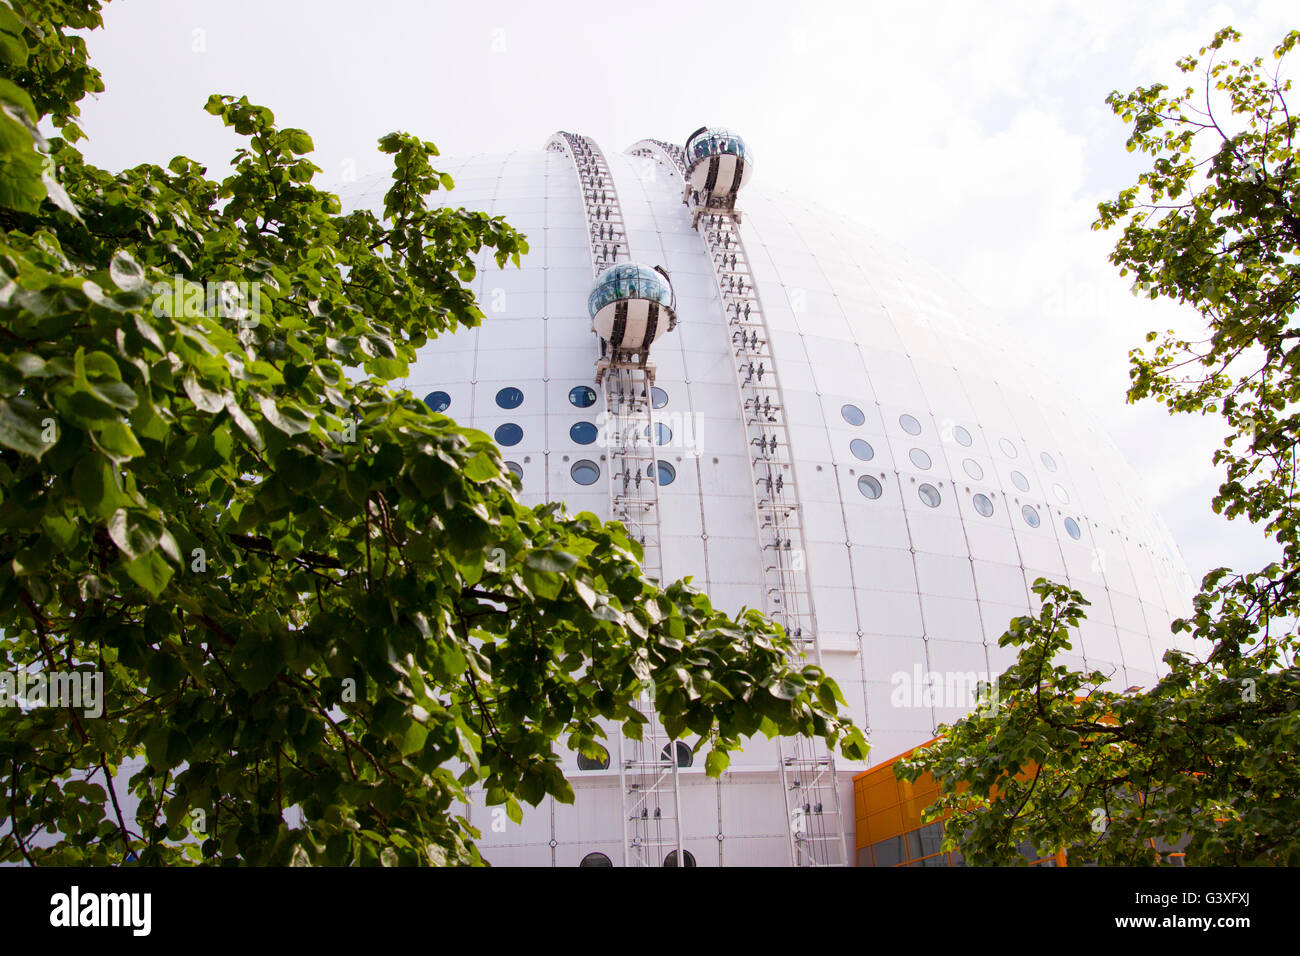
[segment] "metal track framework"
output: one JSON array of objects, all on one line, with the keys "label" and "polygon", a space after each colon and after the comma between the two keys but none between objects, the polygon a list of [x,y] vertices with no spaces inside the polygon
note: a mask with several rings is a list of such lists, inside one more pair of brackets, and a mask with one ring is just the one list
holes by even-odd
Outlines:
[{"label": "metal track framework", "polygon": [[[731,199],[720,202],[692,191],[687,184],[683,149],[661,141],[644,140],[632,145],[628,153],[652,158],[676,172],[683,185],[683,201],[691,210],[693,227],[699,232],[708,248],[730,335],[734,371],[747,435],[759,540],[764,612],[782,624],[802,658],[821,664],[802,525],[784,406],[770,344],[769,332],[739,228],[740,214]],[[846,866],[846,846],[833,756],[822,740],[794,737],[778,740],[778,762],[784,792],[792,864],[798,866]]]},{"label": "metal track framework", "polygon": [[[654,581],[662,578],[658,497],[658,478],[652,396],[655,368],[647,363],[625,364],[615,355],[602,355],[596,366],[595,384],[603,386],[605,402],[605,440],[612,516],[623,523],[644,549],[643,568]],[[635,704],[647,720],[640,742],[619,737],[618,755],[624,819],[623,864],[630,866],[662,866],[669,857],[677,864],[684,859],[678,750],[684,745],[668,740],[656,715],[652,698],[647,692]],[[631,258],[617,193],[603,153],[591,138],[561,131],[548,140],[547,149],[569,154],[578,176],[588,228],[593,278],[598,278],[607,268]]]}]

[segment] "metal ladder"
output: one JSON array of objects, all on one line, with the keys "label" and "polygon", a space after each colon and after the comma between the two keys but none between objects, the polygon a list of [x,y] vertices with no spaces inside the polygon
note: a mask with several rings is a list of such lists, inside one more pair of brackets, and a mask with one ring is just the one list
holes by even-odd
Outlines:
[{"label": "metal ladder", "polygon": [[653,369],[646,370],[615,365],[608,369],[603,383],[606,402],[607,440],[610,450],[610,494],[613,517],[622,522],[644,548],[643,564],[648,575],[658,582],[662,576],[662,559],[659,540],[658,502],[658,465],[655,449],[652,401]]},{"label": "metal ladder", "polygon": [[[700,233],[709,252],[730,335],[734,374],[746,430],[760,552],[764,613],[784,626],[800,659],[822,663],[808,576],[805,545],[783,401],[761,303],[739,229],[741,214],[729,199],[700,203],[686,184],[683,149],[657,140],[641,140],[627,152],[651,158],[675,171],[683,185],[683,201],[691,210],[693,227]],[[778,764],[784,793],[792,865],[798,866],[843,866],[848,862],[834,757],[821,739],[778,738]]]},{"label": "metal ladder", "polygon": [[[603,386],[611,513],[644,548],[643,566],[647,576],[656,581],[663,579],[658,500],[658,477],[652,395],[655,374],[653,365],[628,365],[603,355],[596,368],[595,383]],[[662,866],[669,853],[678,865],[684,860],[680,786],[677,749],[685,745],[668,739],[657,719],[651,694],[644,691],[634,706],[646,719],[641,741],[619,738],[619,764],[624,816],[623,864],[631,866]],[[547,149],[569,154],[578,175],[588,230],[594,278],[618,262],[631,261],[621,209],[606,159],[597,144],[588,137],[561,131],[548,140]]]}]

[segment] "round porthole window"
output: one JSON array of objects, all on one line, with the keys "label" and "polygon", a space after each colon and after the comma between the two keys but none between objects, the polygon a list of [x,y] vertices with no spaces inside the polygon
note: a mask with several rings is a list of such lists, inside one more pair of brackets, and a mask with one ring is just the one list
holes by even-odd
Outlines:
[{"label": "round porthole window", "polygon": [[521,466],[519,463],[512,461],[506,461],[505,464],[508,469],[509,470],[522,480],[523,476],[523,471]]},{"label": "round porthole window", "polygon": [[1045,468],[1049,471],[1053,472],[1057,471],[1058,466],[1053,457],[1048,452],[1042,452],[1040,455],[1040,459]]},{"label": "round porthole window", "polygon": [[496,402],[498,406],[504,409],[513,409],[519,407],[522,403],[524,397],[521,389],[513,387],[507,387],[499,390],[496,395]]},{"label": "round porthole window", "polygon": [[658,475],[658,485],[663,486],[671,484],[676,478],[675,468],[670,463],[663,461],[656,462]]},{"label": "round porthole window", "polygon": [[1016,458],[1018,453],[1015,445],[1008,438],[1003,438],[999,440],[999,447],[1006,456],[1010,458]]},{"label": "round porthole window", "polygon": [[[677,856],[677,851],[673,850],[665,857],[663,867],[678,867]],[[698,867],[695,858],[690,851],[684,849],[685,868],[689,868]]]},{"label": "round porthole window", "polygon": [[647,426],[644,432],[645,438],[650,439],[653,427],[654,440],[655,444],[660,446],[668,444],[672,438],[672,431],[667,425],[661,422],[657,422],[652,426]]},{"label": "round porthole window", "polygon": [[657,409],[665,407],[669,400],[667,393],[662,389],[658,387],[651,387],[652,406]]},{"label": "round porthole window", "polygon": [[850,449],[853,455],[859,459],[865,461],[871,460],[874,456],[874,450],[870,444],[864,440],[860,439],[854,439],[850,444]]},{"label": "round porthole window", "polygon": [[666,744],[661,751],[660,759],[661,763],[672,763],[672,755],[675,750],[678,767],[689,767],[693,765],[693,754],[691,748],[682,741],[675,741],[675,748],[670,744]]},{"label": "round porthole window", "polygon": [[1064,487],[1059,484],[1054,484],[1052,487],[1053,492],[1058,499],[1063,504],[1068,504],[1070,500],[1069,496]]},{"label": "round porthole window", "polygon": [[611,860],[606,854],[598,852],[593,852],[584,856],[578,867],[607,867],[612,868],[613,864]]},{"label": "round porthole window", "polygon": [[921,449],[917,448],[912,448],[909,453],[909,458],[916,467],[927,471],[931,466],[932,462],[928,453]]},{"label": "round porthole window", "polygon": [[971,447],[973,440],[969,432],[963,426],[957,425],[953,429],[953,436],[957,443],[965,447]]},{"label": "round porthole window", "polygon": [[597,394],[590,386],[580,385],[571,389],[569,393],[569,400],[574,407],[583,408],[592,406],[597,401]]},{"label": "round porthole window", "polygon": [[864,475],[859,478],[857,483],[860,491],[863,495],[869,499],[877,499],[881,497],[883,490],[879,481],[871,475]]},{"label": "round porthole window", "polygon": [[447,392],[439,390],[427,394],[424,400],[432,411],[442,413],[451,405],[451,398]]},{"label": "round porthole window", "polygon": [[927,483],[919,486],[918,490],[918,494],[923,503],[930,508],[938,507],[941,502],[941,497],[940,492],[932,485]]},{"label": "round porthole window", "polygon": [[899,421],[900,426],[908,435],[916,435],[920,434],[922,427],[920,423],[914,416],[905,413],[900,416]]},{"label": "round porthole window", "polygon": [[865,416],[861,409],[854,405],[850,404],[844,404],[841,409],[842,416],[847,423],[854,426],[861,426],[865,421]]},{"label": "round porthole window", "polygon": [[1027,492],[1030,487],[1028,479],[1023,474],[1018,471],[1012,471],[1011,476],[1013,483],[1019,490]]},{"label": "round porthole window", "polygon": [[504,423],[495,430],[494,435],[497,442],[503,446],[513,446],[518,444],[522,440],[523,434],[523,430],[518,424],[512,423]]},{"label": "round porthole window", "polygon": [[577,761],[579,770],[587,771],[608,769],[610,765],[610,757],[607,749],[601,745],[596,745],[600,748],[601,754],[600,758],[595,758],[579,753]]},{"label": "round porthole window", "polygon": [[989,517],[993,514],[994,508],[990,499],[984,493],[978,493],[973,496],[972,501],[977,513],[984,517]]},{"label": "round porthole window", "polygon": [[963,469],[972,479],[977,481],[982,480],[984,474],[981,466],[975,460],[967,458],[963,460]]},{"label": "round porthole window", "polygon": [[571,466],[571,476],[578,484],[586,486],[594,484],[600,478],[600,470],[597,464],[589,460],[580,460]]},{"label": "round porthole window", "polygon": [[1035,508],[1029,505],[1022,506],[1022,515],[1026,523],[1031,527],[1035,528],[1039,527],[1041,520],[1039,514]]},{"label": "round porthole window", "polygon": [[1081,530],[1077,522],[1071,517],[1064,518],[1064,526],[1068,535],[1073,539],[1078,541],[1081,537]]},{"label": "round porthole window", "polygon": [[593,423],[582,421],[572,425],[569,433],[572,440],[577,444],[586,445],[592,444],[596,440],[598,433],[597,427]]}]

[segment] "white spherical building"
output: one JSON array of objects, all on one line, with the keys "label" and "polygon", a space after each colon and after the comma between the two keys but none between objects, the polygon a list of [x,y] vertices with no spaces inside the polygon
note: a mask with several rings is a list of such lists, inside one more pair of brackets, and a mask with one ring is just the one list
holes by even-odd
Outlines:
[{"label": "white spherical building", "polygon": [[[1089,373],[1061,354],[1044,374],[986,309],[930,269],[856,224],[768,187],[735,133],[704,129],[689,137],[692,153],[652,140],[609,154],[584,137],[558,133],[543,149],[435,160],[457,185],[433,200],[503,216],[530,241],[521,269],[498,270],[485,254],[474,287],[487,318],[480,328],[442,337],[423,348],[406,386],[461,423],[493,434],[522,482],[524,502],[564,501],[568,509],[622,518],[647,542],[647,563],[667,579],[689,576],[725,611],[757,606],[778,617],[841,686],[852,718],[869,733],[873,764],[923,742],[971,708],[974,679],[999,674],[1014,657],[996,644],[1011,618],[1030,609],[1032,581],[1041,575],[1078,588],[1093,603],[1070,664],[1112,672],[1115,686],[1150,685],[1173,638],[1168,623],[1187,609],[1192,584],[1163,522],[1142,501],[1133,472],[1070,398],[1070,379]],[[563,757],[577,802],[528,809],[520,826],[480,799],[466,809],[486,858],[497,865],[676,865],[680,846],[688,866],[851,863],[854,821],[851,775],[865,768],[788,741],[753,740],[717,782],[683,752],[675,767],[663,739],[635,748],[614,730],[608,763]],[[633,307],[640,350],[610,343],[625,333],[607,295],[589,304],[597,276],[624,263],[661,268],[673,296],[671,328]],[[348,189],[348,203],[379,209],[387,178],[379,176]]]}]

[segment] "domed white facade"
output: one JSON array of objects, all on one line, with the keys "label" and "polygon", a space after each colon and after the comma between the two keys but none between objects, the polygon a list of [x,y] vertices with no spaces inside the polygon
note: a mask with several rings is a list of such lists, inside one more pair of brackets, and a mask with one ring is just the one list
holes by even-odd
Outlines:
[{"label": "domed white facade", "polygon": [[[1090,373],[1062,354],[1044,375],[986,309],[910,256],[841,217],[773,190],[758,170],[735,202],[743,245],[762,310],[801,517],[803,568],[822,666],[841,685],[853,720],[867,730],[876,762],[923,742],[972,706],[963,675],[998,675],[1015,656],[996,645],[1009,620],[1029,609],[1031,581],[1042,575],[1078,588],[1093,603],[1070,664],[1113,672],[1115,686],[1150,685],[1172,638],[1168,622],[1187,610],[1191,583],[1177,550],[1111,441],[1082,416],[1069,391],[1071,380]],[[495,435],[521,477],[526,504],[562,499],[570,510],[612,516],[605,429],[593,371],[601,350],[587,308],[593,283],[592,240],[574,161],[565,150],[537,149],[434,161],[455,178],[455,191],[430,198],[500,216],[529,237],[521,269],[498,270],[485,254],[474,287],[487,321],[426,345],[405,385],[464,424]],[[703,224],[698,232],[678,174],[665,161],[606,151],[631,260],[665,268],[676,295],[676,327],[652,346],[657,393],[658,537],[665,578],[689,576],[723,609],[764,608],[763,563],[771,559],[754,491],[754,449],[736,369],[737,343]],[[699,866],[791,863],[791,811],[775,742],[757,739],[733,760],[721,782],[705,777],[701,760],[680,769],[669,818],[681,821],[681,844]],[[629,781],[614,730],[608,769],[580,770],[574,754],[563,759],[577,802],[529,809],[518,827],[479,800],[467,810],[492,863],[571,866],[598,852],[618,866],[627,861]],[[853,847],[852,775],[864,767],[836,760],[840,836]],[[349,203],[380,209],[386,178],[357,183]]]}]

